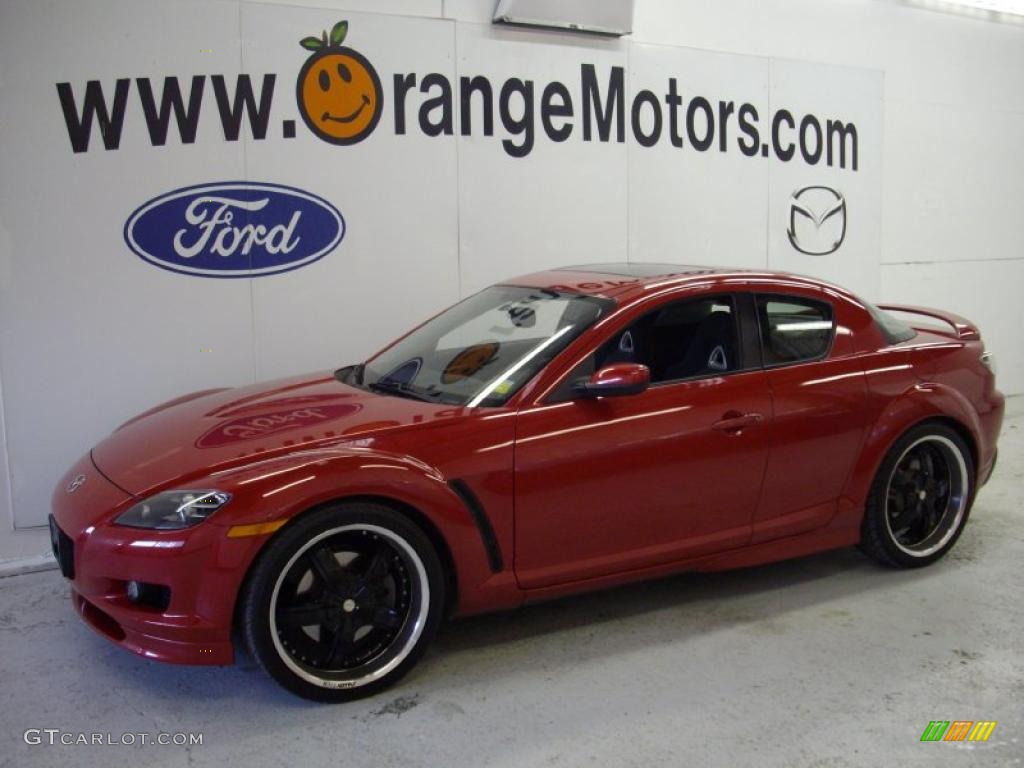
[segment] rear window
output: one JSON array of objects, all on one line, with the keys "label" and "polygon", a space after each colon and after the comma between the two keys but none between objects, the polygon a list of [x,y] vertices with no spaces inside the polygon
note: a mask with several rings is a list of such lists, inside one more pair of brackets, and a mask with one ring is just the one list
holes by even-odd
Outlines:
[{"label": "rear window", "polygon": [[870,303],[865,302],[866,307],[885,338],[888,344],[897,344],[913,338],[918,334],[912,327]]},{"label": "rear window", "polygon": [[759,295],[757,299],[758,312],[762,338],[762,347],[765,364],[770,366],[814,360],[825,356],[831,345],[833,334],[833,319],[832,308],[828,303],[794,296]]}]

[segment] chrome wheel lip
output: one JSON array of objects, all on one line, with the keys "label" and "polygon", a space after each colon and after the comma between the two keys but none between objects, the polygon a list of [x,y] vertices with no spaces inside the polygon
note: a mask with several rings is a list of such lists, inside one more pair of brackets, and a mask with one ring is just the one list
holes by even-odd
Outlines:
[{"label": "chrome wheel lip", "polygon": [[[924,436],[916,440],[903,451],[893,466],[886,485],[885,522],[890,541],[903,553],[914,558],[923,558],[932,555],[945,547],[959,529],[966,512],[970,488],[970,480],[965,459],[959,446],[947,437],[933,434]],[[945,526],[944,534],[935,542],[926,547],[903,545],[897,538],[892,528],[889,505],[889,494],[896,471],[907,455],[915,448],[923,443],[932,442],[942,446],[950,471],[950,496],[947,507],[935,529],[925,537],[924,541],[928,540],[936,531]],[[954,466],[958,473],[958,478],[953,477]]]},{"label": "chrome wheel lip", "polygon": [[[425,566],[413,547],[403,538],[389,529],[371,524],[356,523],[331,528],[308,540],[293,555],[281,570],[274,584],[269,607],[269,624],[272,641],[280,659],[290,671],[305,681],[319,687],[329,689],[350,689],[364,686],[384,677],[400,665],[409,655],[415,647],[424,630],[430,607],[430,588]],[[382,666],[363,675],[349,678],[326,678],[315,675],[295,661],[282,644],[278,634],[276,611],[280,590],[285,578],[295,563],[303,554],[326,538],[342,533],[352,531],[374,533],[387,539],[407,556],[415,574],[415,579],[420,591],[419,608],[415,615],[410,615],[407,621],[413,621],[413,626],[402,648]]]}]

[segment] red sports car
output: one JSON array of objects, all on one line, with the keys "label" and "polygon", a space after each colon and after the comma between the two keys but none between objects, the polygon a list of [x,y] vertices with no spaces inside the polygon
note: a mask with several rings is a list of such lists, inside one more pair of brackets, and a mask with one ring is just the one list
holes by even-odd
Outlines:
[{"label": "red sports car", "polygon": [[[69,471],[54,493],[51,528],[54,550],[83,620],[115,643],[151,659],[190,664],[231,664],[235,629],[267,672],[290,691],[315,700],[345,700],[373,693],[399,679],[420,657],[444,616],[470,614],[681,571],[734,568],[855,544],[889,567],[918,567],[942,558],[963,531],[976,492],[993,471],[1004,403],[977,328],[956,315],[932,309],[872,306],[838,287],[790,274],[643,264],[600,264],[539,273],[488,288],[458,303],[359,365],[253,386],[193,393],[150,410],[121,426]],[[927,322],[908,326],[884,310],[921,315]]]}]

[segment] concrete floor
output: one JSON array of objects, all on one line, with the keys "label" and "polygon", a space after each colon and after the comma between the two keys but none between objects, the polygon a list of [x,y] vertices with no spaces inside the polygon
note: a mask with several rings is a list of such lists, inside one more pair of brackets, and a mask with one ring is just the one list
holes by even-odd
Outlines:
[{"label": "concrete floor", "polygon": [[[0,579],[0,765],[7,766],[202,766],[676,766],[853,766],[1020,765],[1024,757],[1024,520],[1018,499],[1024,472],[1024,416],[1006,421],[997,476],[981,493],[964,536],[944,562],[917,572],[881,570],[853,549],[732,573],[681,577],[450,624],[418,668],[399,687],[370,700],[339,706],[312,705],[282,692],[246,658],[233,668],[180,668],[144,661],[109,645],[72,616],[62,579],[53,571]],[[58,728],[65,732],[203,732],[202,746],[28,746],[22,739],[27,728]],[[919,742],[929,720],[998,720],[990,741],[981,745]]]}]

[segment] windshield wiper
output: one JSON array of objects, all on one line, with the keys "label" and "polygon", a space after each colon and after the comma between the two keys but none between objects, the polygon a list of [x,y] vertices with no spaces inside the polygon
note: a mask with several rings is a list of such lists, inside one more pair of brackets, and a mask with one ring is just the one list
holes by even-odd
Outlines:
[{"label": "windshield wiper", "polygon": [[393,394],[424,402],[435,402],[437,398],[441,397],[443,393],[438,391],[433,392],[416,389],[407,384],[402,383],[385,379],[380,379],[374,382],[365,385],[373,391],[382,393]]}]

